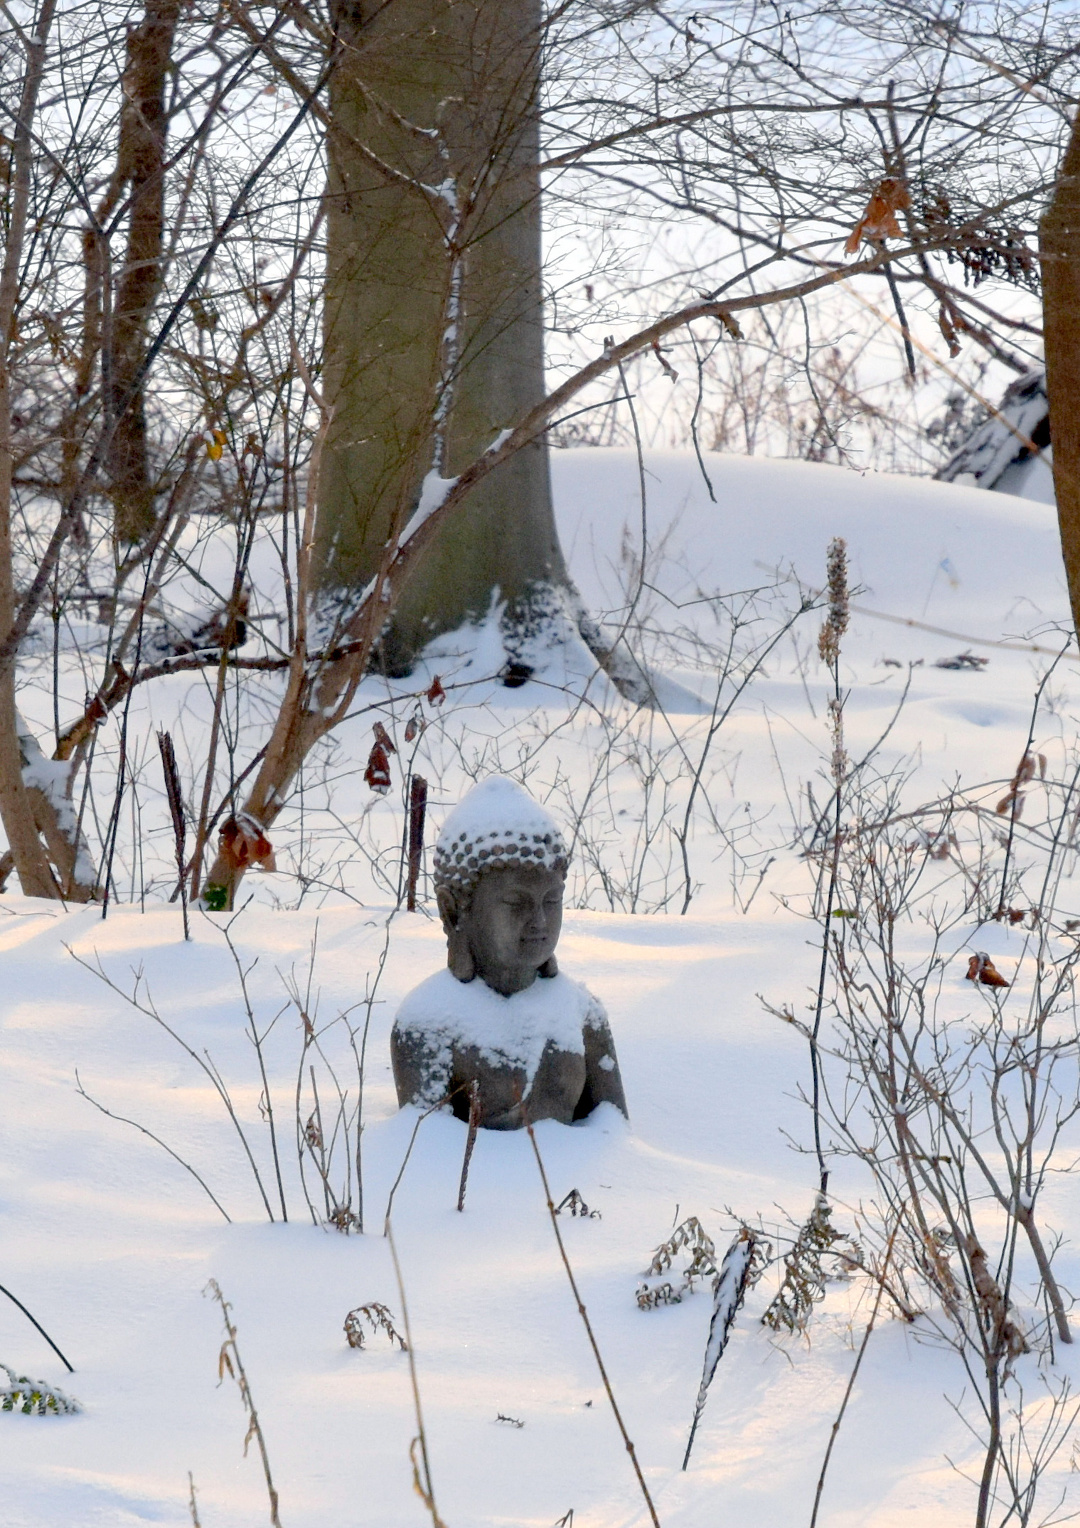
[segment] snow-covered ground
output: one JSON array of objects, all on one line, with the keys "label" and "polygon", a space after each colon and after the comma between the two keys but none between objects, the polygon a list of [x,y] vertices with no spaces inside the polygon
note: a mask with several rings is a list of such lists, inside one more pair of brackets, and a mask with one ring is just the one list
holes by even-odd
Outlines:
[{"label": "snow-covered ground", "polygon": [[[395,1111],[387,1037],[400,998],[445,959],[433,910],[397,915],[366,869],[299,899],[288,876],[249,878],[253,899],[230,926],[258,1032],[275,1022],[264,1047],[289,1223],[283,1225],[262,1085],[224,915],[193,915],[193,942],[182,942],[179,909],[159,902],[64,912],[8,894],[0,905],[4,965],[0,1281],[32,1309],[77,1368],[70,1377],[16,1308],[0,1299],[0,1360],[74,1393],[84,1410],[71,1418],[0,1416],[3,1528],[189,1525],[189,1470],[203,1528],[242,1528],[268,1520],[265,1486],[235,1384],[218,1382],[221,1312],[204,1291],[213,1277],[230,1303],[288,1528],[392,1528],[431,1520],[412,1483],[413,1400],[407,1358],[378,1333],[351,1350],[341,1329],[347,1311],[375,1300],[404,1314],[382,1219],[418,1117]],[[821,956],[816,927],[801,916],[809,878],[793,834],[829,749],[826,676],[815,654],[820,614],[806,614],[765,660],[718,738],[710,787],[717,818],[752,821],[753,869],[740,881],[709,822],[694,820],[691,909],[636,914],[579,871],[558,958],[604,1000],[612,1021],[632,1122],[605,1108],[579,1127],[538,1126],[536,1136],[556,1201],[575,1188],[600,1216],[559,1222],[624,1417],[664,1528],[744,1521],[772,1528],[807,1522],[821,1461],[869,1311],[862,1283],[835,1283],[803,1337],[775,1338],[758,1320],[777,1287],[775,1268],[751,1292],[715,1378],[687,1473],[680,1471],[711,1311],[706,1287],[673,1306],[642,1312],[634,1295],[652,1251],[686,1215],[697,1215],[722,1252],[740,1219],[759,1220],[779,1241],[813,1204],[805,1042],[760,1001],[806,1011]],[[880,758],[911,763],[913,801],[961,781],[993,803],[1026,748],[1036,680],[1051,660],[1023,644],[1058,650],[1067,609],[1052,509],[963,487],[800,464],[708,457],[714,505],[693,456],[658,453],[647,458],[646,559],[635,614],[649,625],[665,713],[648,735],[655,752],[707,728],[719,622],[710,595],[768,585],[751,639],[823,581],[828,539],[846,538],[858,594],[842,657],[848,753],[855,759],[884,733],[911,681]],[[528,1137],[481,1133],[461,1215],[455,1209],[466,1128],[439,1114],[424,1120],[394,1198],[393,1218],[439,1514],[449,1528],[555,1524],[572,1509],[574,1528],[625,1528],[649,1521],[564,1275]],[[969,1521],[981,1450],[959,1414],[966,1379],[954,1355],[884,1315],[870,1342],[830,1468],[820,1521],[832,1528],[935,1528]],[[520,740],[538,739],[529,779],[555,812],[576,806],[604,821],[591,851],[609,873],[655,803],[629,768],[595,787],[596,722],[559,684],[581,691],[584,654],[562,650],[516,691],[492,682],[452,698],[424,736],[436,827],[472,771],[515,765]],[[613,616],[639,586],[642,521],[634,454],[602,450],[556,454],[554,472],[564,546],[587,604]],[[365,1235],[313,1226],[296,1169],[297,1067],[317,1064],[324,1127],[337,1106],[290,989],[323,1035],[323,1050],[353,1100],[356,1074],[342,1013],[362,1032],[371,991],[362,1146]],[[334,774],[338,817],[399,842],[400,801],[371,802],[359,777],[371,738],[369,714],[343,728]],[[960,1015],[975,997],[963,976],[972,939],[1012,974],[1024,932],[966,925],[953,931],[944,1000]],[[1057,773],[1075,736],[1076,664],[1063,661],[1043,695],[1034,741]],[[412,687],[498,669],[493,626],[442,644]],[[1076,1178],[1060,1175],[1042,1201],[1047,1225],[1065,1235],[1058,1265],[1065,1286],[1080,1287]],[[188,716],[187,747],[197,750],[198,702],[187,677],[141,693],[132,726]],[[236,1131],[195,1058],[208,1055],[231,1092],[276,1220],[271,1225]],[[836,1222],[849,1231],[869,1182],[841,1163],[833,1179]],[[203,1177],[231,1224],[184,1167],[133,1127],[107,1118],[77,1093],[75,1077],[102,1106],[156,1133]],[[140,985],[194,1056],[87,968],[96,964],[122,992]],[[1072,1483],[1069,1445],[1052,1462],[1044,1510]],[[934,666],[967,649],[990,660],[983,670]],[[1080,911],[1075,883],[1064,882],[1061,907]],[[303,1073],[301,1124],[314,1107]],[[747,888],[772,858],[746,913]],[[331,1175],[345,1178],[340,1140]],[[360,701],[387,694],[369,680]]]}]

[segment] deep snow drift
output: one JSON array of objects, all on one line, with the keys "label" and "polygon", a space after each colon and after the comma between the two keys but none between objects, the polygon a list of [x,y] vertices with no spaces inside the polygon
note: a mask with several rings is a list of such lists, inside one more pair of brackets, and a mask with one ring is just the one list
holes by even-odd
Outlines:
[{"label": "deep snow drift", "polygon": [[[230,1301],[288,1528],[388,1528],[431,1521],[413,1487],[408,1448],[415,1429],[407,1359],[379,1333],[353,1351],[341,1331],[347,1311],[376,1300],[403,1319],[383,1218],[418,1116],[395,1111],[387,1038],[401,996],[445,960],[433,911],[395,915],[366,870],[320,906],[284,876],[249,879],[255,899],[231,926],[265,1056],[283,1173],[278,1192],[259,1070],[223,915],[196,915],[185,946],[175,905],[62,912],[7,895],[0,904],[4,965],[0,1281],[28,1304],[77,1367],[71,1378],[16,1309],[0,1299],[0,1360],[74,1393],[85,1409],[69,1419],[0,1416],[4,1528],[189,1526],[188,1471],[194,1476],[202,1528],[244,1528],[268,1520],[264,1485],[235,1385],[218,1382],[221,1313],[203,1293],[212,1276]],[[777,1284],[774,1271],[751,1294],[715,1378],[687,1474],[680,1471],[710,1316],[707,1290],[661,1310],[640,1311],[634,1293],[653,1250],[685,1215],[698,1215],[722,1251],[741,1216],[785,1232],[810,1209],[816,1177],[808,1145],[806,1043],[761,1004],[807,1006],[820,954],[813,927],[774,894],[799,898],[808,880],[789,829],[828,749],[824,676],[813,649],[821,616],[808,615],[764,664],[725,725],[713,789],[730,813],[755,819],[755,868],[773,859],[746,913],[733,900],[731,862],[702,824],[693,835],[695,893],[687,916],[628,914],[576,871],[591,907],[566,913],[559,964],[598,995],[611,1016],[632,1122],[605,1108],[574,1129],[545,1123],[536,1134],[556,1200],[575,1189],[600,1216],[559,1222],[616,1392],[665,1528],[745,1521],[773,1528],[807,1521],[820,1463],[868,1313],[858,1284],[834,1284],[803,1339],[775,1339],[758,1321]],[[756,587],[793,568],[804,587],[820,588],[828,538],[846,536],[860,592],[842,656],[851,754],[880,737],[918,660],[882,756],[915,758],[915,790],[928,800],[946,781],[1008,781],[1028,740],[1034,683],[1047,658],[974,641],[1063,646],[1064,589],[1051,509],[979,490],[795,464],[708,457],[715,506],[692,456],[650,455],[644,581],[636,464],[630,452],[556,454],[553,466],[565,549],[588,604],[614,613],[639,581],[638,613],[679,641],[657,641],[673,729],[688,737],[707,722],[711,659],[690,639],[711,627],[710,592]],[[464,1214],[455,1211],[466,1127],[440,1114],[423,1121],[392,1206],[439,1512],[449,1528],[554,1524],[572,1508],[574,1528],[624,1528],[648,1521],[565,1279],[527,1136],[483,1132],[474,1151]],[[968,1521],[980,1449],[952,1407],[965,1388],[957,1360],[887,1318],[873,1334],[831,1467],[821,1520],[832,1528],[934,1527]],[[603,802],[591,795],[586,719],[554,685],[587,669],[582,653],[557,651],[524,688],[469,691],[428,728],[425,765],[436,785],[429,843],[473,769],[504,767],[543,717],[551,737],[531,766],[553,812],[605,812],[605,874],[637,830],[640,796],[624,781]],[[342,1010],[361,1031],[375,978],[367,1045],[362,1162],[365,1235],[313,1227],[296,1168],[296,1088],[310,1114],[302,1009],[355,1098]],[[369,715],[344,728],[334,810],[350,825],[365,812],[400,843],[400,800],[371,802],[359,777],[371,733]],[[96,964],[124,992],[139,987],[197,1057],[208,1055],[235,1099],[275,1224],[220,1100],[193,1057],[87,968]],[[1036,744],[1057,766],[1074,734],[1075,664],[1061,664],[1036,719]],[[498,670],[493,626],[442,643],[424,669],[445,679]],[[1042,1200],[1047,1223],[1067,1238],[1058,1263],[1065,1286],[1080,1286],[1076,1180],[1062,1174]],[[203,1177],[231,1224],[180,1162],[76,1093],[75,1076],[103,1107],[154,1132]],[[997,925],[978,930],[979,945],[1012,973],[1024,935]],[[836,1220],[849,1229],[866,1182],[849,1166],[835,1174]],[[139,699],[144,720],[176,716],[183,688],[176,679]],[[946,1000],[964,1013],[967,928],[957,932]],[[1068,1448],[1053,1461],[1044,1501],[1075,1490]],[[990,659],[986,669],[934,667],[967,649]],[[324,1137],[336,1108],[319,1073]],[[308,1167],[308,1191],[321,1214],[324,1192]]]}]

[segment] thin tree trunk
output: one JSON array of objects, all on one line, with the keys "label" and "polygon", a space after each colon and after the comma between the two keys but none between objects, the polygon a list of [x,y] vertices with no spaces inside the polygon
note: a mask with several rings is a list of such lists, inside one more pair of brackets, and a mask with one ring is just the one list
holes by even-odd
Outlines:
[{"label": "thin tree trunk", "polygon": [[975,1528],[988,1528],[990,1511],[993,1504],[993,1483],[998,1464],[1001,1445],[1000,1381],[996,1354],[987,1354],[986,1370],[988,1387],[988,1420],[989,1431],[979,1485]]},{"label": "thin tree trunk", "polygon": [[[147,349],[149,322],[160,285],[164,227],[164,161],[166,138],[165,86],[179,11],[179,0],[148,0],[142,23],[128,32],[116,181],[130,185],[127,248],[113,303],[110,343],[105,361],[105,395],[107,418],[116,421],[107,463],[118,541],[129,543],[144,540],[154,526],[154,487],[148,461],[144,382],[132,391]],[[91,266],[89,279],[98,275]]]},{"label": "thin tree trunk", "polygon": [[1040,226],[1045,348],[1054,480],[1060,535],[1074,625],[1080,633],[1080,113],[1076,116],[1051,199]]},{"label": "thin tree trunk", "polygon": [[[26,42],[26,67],[12,153],[9,216],[0,283],[0,626],[10,630],[16,616],[11,523],[13,462],[11,415],[11,351],[27,215],[31,167],[32,131],[45,58],[46,42],[55,11],[55,0],[46,0]],[[15,692],[16,654],[0,661],[0,814],[24,894],[54,898],[60,893],[38,834],[30,795],[24,783]]]}]

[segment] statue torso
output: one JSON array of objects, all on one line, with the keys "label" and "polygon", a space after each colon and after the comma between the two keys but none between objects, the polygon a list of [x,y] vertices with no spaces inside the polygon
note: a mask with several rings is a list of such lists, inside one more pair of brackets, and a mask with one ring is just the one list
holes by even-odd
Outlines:
[{"label": "statue torso", "polygon": [[[616,1068],[604,1009],[585,987],[563,974],[537,980],[526,990],[505,998],[478,979],[465,984],[444,970],[423,981],[403,1001],[392,1035],[392,1059],[400,1099],[430,1106],[447,1094],[455,1115],[468,1118],[470,1084],[477,1083],[482,1126],[495,1129],[514,1129],[526,1122],[553,1119],[568,1124],[590,1112],[602,1098],[590,1084],[590,1073],[615,1080]],[[616,1105],[625,1110],[620,1087]]]}]

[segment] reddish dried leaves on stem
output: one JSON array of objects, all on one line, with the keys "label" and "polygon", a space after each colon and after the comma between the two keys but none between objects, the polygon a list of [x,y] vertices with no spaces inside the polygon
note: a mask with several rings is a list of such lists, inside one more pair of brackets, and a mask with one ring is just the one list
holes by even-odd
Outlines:
[{"label": "reddish dried leaves on stem", "polygon": [[273,847],[262,826],[255,818],[246,813],[240,813],[227,819],[220,830],[219,841],[219,852],[231,870],[245,871],[252,868],[261,868],[268,871],[276,870]]}]

